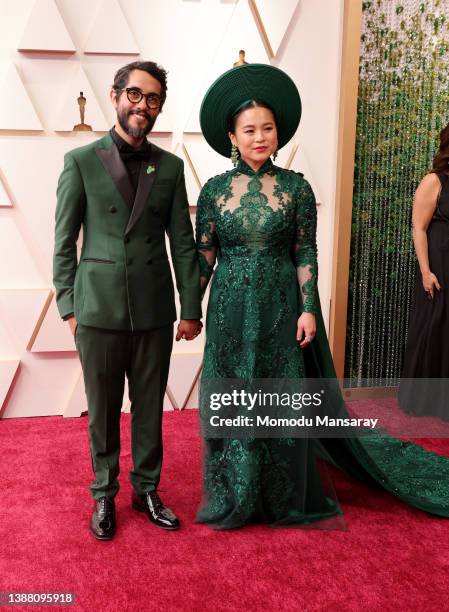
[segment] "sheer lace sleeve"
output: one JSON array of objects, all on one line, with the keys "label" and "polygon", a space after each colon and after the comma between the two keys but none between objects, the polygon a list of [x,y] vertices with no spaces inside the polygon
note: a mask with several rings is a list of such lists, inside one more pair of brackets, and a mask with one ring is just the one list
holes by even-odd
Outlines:
[{"label": "sheer lace sleeve", "polygon": [[196,239],[199,258],[201,290],[203,296],[207,286],[212,275],[217,256],[218,242],[215,230],[214,207],[214,200],[210,192],[207,183],[201,191],[197,204],[196,219]]},{"label": "sheer lace sleeve", "polygon": [[307,312],[315,314],[317,310],[317,278],[318,274],[316,236],[316,206],[315,197],[309,183],[302,177],[296,191],[296,233],[294,247],[294,258],[297,269],[297,275],[302,297],[303,305],[303,312]]}]

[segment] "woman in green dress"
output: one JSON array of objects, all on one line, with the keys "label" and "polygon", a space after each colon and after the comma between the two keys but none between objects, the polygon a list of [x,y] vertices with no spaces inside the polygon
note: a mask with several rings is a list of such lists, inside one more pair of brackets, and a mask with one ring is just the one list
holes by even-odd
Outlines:
[{"label": "woman in green dress", "polygon": [[[208,89],[201,108],[201,125],[206,140],[218,152],[233,159],[234,169],[207,181],[201,192],[197,209],[197,238],[203,293],[212,277],[207,316],[202,385],[229,380],[336,378],[321,314],[317,288],[316,205],[311,187],[302,174],[275,166],[270,158],[295,134],[301,114],[300,98],[295,84],[283,71],[271,66],[249,63],[226,72]],[[383,435],[354,438],[273,438],[245,437],[217,438],[205,434],[203,500],[197,520],[216,528],[236,528],[252,522],[329,528],[341,526],[341,510],[323,464],[324,459],[369,484],[380,485],[414,506],[444,516],[449,516],[449,459],[429,453],[417,446]],[[332,408],[333,414],[346,414],[341,396],[336,394]]]}]

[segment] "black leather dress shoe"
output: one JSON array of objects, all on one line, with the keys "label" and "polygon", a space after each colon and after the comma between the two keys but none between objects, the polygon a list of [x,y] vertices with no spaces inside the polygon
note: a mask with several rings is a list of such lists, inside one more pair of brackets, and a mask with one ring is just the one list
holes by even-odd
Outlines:
[{"label": "black leather dress shoe", "polygon": [[132,499],[132,505],[134,509],[140,512],[144,512],[153,523],[159,527],[168,530],[175,530],[179,528],[179,521],[173,512],[169,508],[165,507],[156,491],[149,491],[143,495],[139,495],[134,492]]},{"label": "black leather dress shoe", "polygon": [[109,540],[113,538],[116,528],[116,519],[114,499],[110,497],[102,497],[95,501],[94,511],[92,515],[91,524],[91,530],[95,537],[100,540]]}]

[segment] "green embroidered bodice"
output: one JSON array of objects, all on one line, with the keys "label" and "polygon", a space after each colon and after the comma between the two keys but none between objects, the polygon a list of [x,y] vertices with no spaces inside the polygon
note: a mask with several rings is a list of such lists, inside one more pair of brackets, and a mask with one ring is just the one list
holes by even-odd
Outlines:
[{"label": "green embroidered bodice", "polygon": [[241,159],[236,168],[208,181],[200,193],[197,212],[197,238],[200,257],[201,284],[204,291],[211,277],[217,257],[228,259],[259,256],[262,262],[263,257],[291,259],[296,267],[304,311],[314,313],[316,308],[317,265],[316,232],[316,206],[314,196],[309,184],[302,175],[276,166],[269,159],[256,173]]}]

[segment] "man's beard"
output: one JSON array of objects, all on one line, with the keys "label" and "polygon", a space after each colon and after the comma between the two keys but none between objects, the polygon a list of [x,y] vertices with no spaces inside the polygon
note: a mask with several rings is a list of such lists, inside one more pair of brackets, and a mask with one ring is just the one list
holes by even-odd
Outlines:
[{"label": "man's beard", "polygon": [[[136,111],[128,111],[124,110],[117,110],[117,117],[118,121],[124,132],[133,138],[139,139],[143,138],[151,131],[153,127],[157,117],[152,117],[149,113],[145,112],[136,113]],[[129,117],[133,114],[142,114],[146,118],[147,122],[146,126],[139,127],[131,126],[129,122]]]}]

